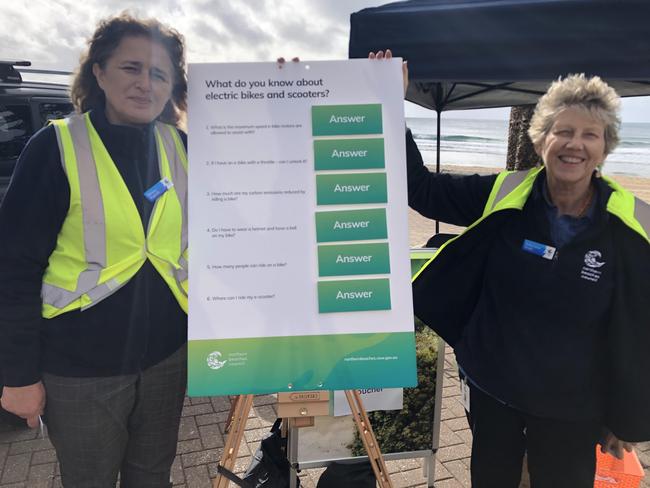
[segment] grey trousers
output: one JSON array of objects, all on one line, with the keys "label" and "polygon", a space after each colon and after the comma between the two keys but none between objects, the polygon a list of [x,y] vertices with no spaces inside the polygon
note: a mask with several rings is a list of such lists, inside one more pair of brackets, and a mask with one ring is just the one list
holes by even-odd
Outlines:
[{"label": "grey trousers", "polygon": [[121,488],[150,488],[170,487],[170,470],[175,456],[178,430],[186,386],[186,366],[187,350],[184,346],[168,358],[139,374],[108,377],[80,378],[63,377],[47,374],[42,377],[46,392],[45,422],[60,463],[62,481],[64,488],[115,488],[119,472]]}]

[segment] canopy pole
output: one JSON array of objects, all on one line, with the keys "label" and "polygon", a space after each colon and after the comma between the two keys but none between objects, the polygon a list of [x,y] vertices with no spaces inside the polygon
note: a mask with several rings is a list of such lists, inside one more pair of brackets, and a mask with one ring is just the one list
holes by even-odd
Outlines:
[{"label": "canopy pole", "polygon": [[[436,112],[437,113],[436,124],[436,156],[436,173],[440,173],[440,157],[441,143],[440,139],[441,135],[441,115],[442,111],[438,108]],[[440,230],[440,224],[438,220],[436,220],[435,225],[435,233],[438,234]]]}]

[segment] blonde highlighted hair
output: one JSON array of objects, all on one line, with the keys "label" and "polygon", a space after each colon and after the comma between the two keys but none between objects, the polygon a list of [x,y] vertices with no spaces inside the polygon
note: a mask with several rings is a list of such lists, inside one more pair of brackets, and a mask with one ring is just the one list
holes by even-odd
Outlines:
[{"label": "blonde highlighted hair", "polygon": [[552,83],[546,93],[539,99],[532,117],[528,134],[531,140],[536,147],[541,144],[551,128],[558,114],[563,110],[570,107],[577,107],[585,110],[604,125],[605,155],[611,153],[619,143],[620,112],[620,98],[614,89],[597,76],[587,77],[583,74],[571,74]]}]

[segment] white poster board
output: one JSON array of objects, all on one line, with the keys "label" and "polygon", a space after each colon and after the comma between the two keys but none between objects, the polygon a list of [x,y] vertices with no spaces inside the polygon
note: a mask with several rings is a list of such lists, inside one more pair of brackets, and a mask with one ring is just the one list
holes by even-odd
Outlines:
[{"label": "white poster board", "polygon": [[277,63],[191,64],[189,68],[189,237],[190,241],[189,388],[190,395],[246,394],[296,390],[401,387],[416,384],[415,354],[409,256],[401,60],[381,61],[360,60],[289,63],[281,67]]}]

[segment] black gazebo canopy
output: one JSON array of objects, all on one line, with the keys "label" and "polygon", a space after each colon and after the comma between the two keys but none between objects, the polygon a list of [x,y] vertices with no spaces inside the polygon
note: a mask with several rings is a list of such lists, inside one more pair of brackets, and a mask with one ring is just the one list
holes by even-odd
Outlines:
[{"label": "black gazebo canopy", "polygon": [[366,57],[369,51],[390,48],[394,55],[408,60],[411,81],[407,93],[408,100],[436,111],[534,104],[553,79],[569,73],[583,73],[601,76],[623,96],[650,95],[650,0],[410,0],[362,10],[351,15],[349,54],[351,58]]}]

